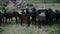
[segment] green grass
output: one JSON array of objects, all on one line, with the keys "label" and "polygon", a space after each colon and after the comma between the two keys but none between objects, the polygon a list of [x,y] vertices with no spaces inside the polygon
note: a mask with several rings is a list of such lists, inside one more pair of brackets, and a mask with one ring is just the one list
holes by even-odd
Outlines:
[{"label": "green grass", "polygon": [[56,24],[52,25],[52,26],[45,29],[44,31],[48,32],[48,34],[60,34],[60,24]]},{"label": "green grass", "polygon": [[0,28],[0,33],[4,31],[4,29],[2,28]]},{"label": "green grass", "polygon": [[11,24],[7,25],[8,24],[0,26],[0,28],[5,29],[1,32],[3,33],[0,33],[1,34],[60,34],[60,25],[58,24],[53,24],[55,25],[45,27],[45,26],[39,29],[36,27],[31,25],[30,27],[25,26],[27,25],[21,26],[19,25],[21,24]]},{"label": "green grass", "polygon": [[60,30],[54,30],[56,31],[52,31],[48,34],[60,34]]}]

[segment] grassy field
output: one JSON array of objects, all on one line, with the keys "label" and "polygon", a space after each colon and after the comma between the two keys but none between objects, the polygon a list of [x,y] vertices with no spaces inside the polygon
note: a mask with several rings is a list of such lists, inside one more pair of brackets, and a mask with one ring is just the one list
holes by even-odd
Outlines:
[{"label": "grassy field", "polygon": [[10,24],[6,25],[7,24],[0,26],[0,28],[4,29],[2,30],[4,31],[0,32],[0,34],[60,34],[60,25],[59,24],[55,24],[51,26],[43,26],[43,27],[38,29],[37,27],[31,25],[30,27],[25,26],[27,25],[24,26],[20,26],[20,24]]}]

